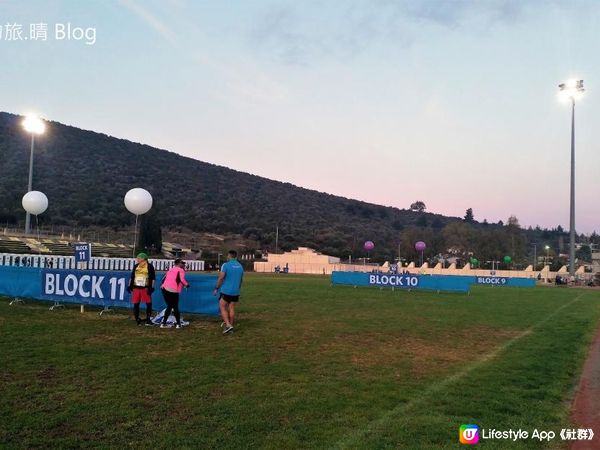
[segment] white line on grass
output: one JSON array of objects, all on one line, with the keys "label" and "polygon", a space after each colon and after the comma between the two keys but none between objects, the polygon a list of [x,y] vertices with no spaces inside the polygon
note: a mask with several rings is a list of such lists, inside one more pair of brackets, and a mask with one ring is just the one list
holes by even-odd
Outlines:
[{"label": "white line on grass", "polygon": [[537,323],[503,344],[473,363],[466,366],[460,371],[440,381],[432,383],[429,387],[406,403],[402,403],[387,412],[379,418],[372,421],[366,426],[347,435],[335,445],[336,449],[350,448],[369,433],[385,427],[393,420],[398,424],[397,416],[405,416],[406,412],[426,399],[451,384],[459,380],[498,356],[523,338],[533,333],[535,329],[540,327],[550,320],[564,309],[567,308],[580,299],[586,293],[579,293],[574,299],[558,308],[546,317]]}]

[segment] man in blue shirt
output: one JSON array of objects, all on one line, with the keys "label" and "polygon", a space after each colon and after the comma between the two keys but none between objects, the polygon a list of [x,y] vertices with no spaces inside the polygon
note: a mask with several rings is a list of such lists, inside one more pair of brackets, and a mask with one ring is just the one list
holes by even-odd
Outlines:
[{"label": "man in blue shirt", "polygon": [[244,271],[242,266],[237,260],[237,252],[231,249],[228,253],[228,261],[223,264],[219,273],[217,283],[213,292],[215,296],[220,292],[219,302],[220,312],[224,322],[224,326],[223,335],[233,331],[233,327],[235,311],[235,305],[239,300],[241,286],[242,284]]}]

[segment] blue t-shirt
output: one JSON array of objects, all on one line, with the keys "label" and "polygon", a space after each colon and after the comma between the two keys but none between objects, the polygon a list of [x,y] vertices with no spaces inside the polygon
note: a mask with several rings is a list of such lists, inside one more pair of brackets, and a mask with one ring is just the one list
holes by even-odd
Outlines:
[{"label": "blue t-shirt", "polygon": [[242,265],[236,260],[230,260],[222,265],[221,270],[225,275],[225,278],[220,290],[221,293],[232,296],[236,296],[240,295],[240,288],[243,276],[244,271]]}]

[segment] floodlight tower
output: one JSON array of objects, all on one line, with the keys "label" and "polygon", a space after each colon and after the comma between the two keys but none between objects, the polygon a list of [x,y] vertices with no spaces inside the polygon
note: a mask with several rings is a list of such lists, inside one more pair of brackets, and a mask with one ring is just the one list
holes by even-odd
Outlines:
[{"label": "floodlight tower", "polygon": [[560,84],[559,85],[559,97],[565,101],[570,101],[571,105],[571,144],[570,187],[570,232],[569,265],[569,273],[572,278],[575,273],[575,101],[581,99],[584,91],[583,80],[572,79]]},{"label": "floodlight tower", "polygon": [[[45,131],[45,122],[38,117],[30,114],[26,116],[22,123],[22,125],[26,132],[31,133],[30,159],[29,163],[28,192],[32,191],[33,154],[34,156],[35,136],[38,135],[42,135]],[[30,213],[26,212],[25,233],[30,234]]]}]

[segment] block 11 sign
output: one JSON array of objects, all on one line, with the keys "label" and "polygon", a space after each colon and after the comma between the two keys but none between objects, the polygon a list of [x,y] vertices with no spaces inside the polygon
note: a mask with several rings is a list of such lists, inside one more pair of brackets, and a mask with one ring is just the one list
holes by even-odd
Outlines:
[{"label": "block 11 sign", "polygon": [[75,255],[74,253],[76,263],[85,262],[90,262],[91,258],[91,243],[74,243]]}]

